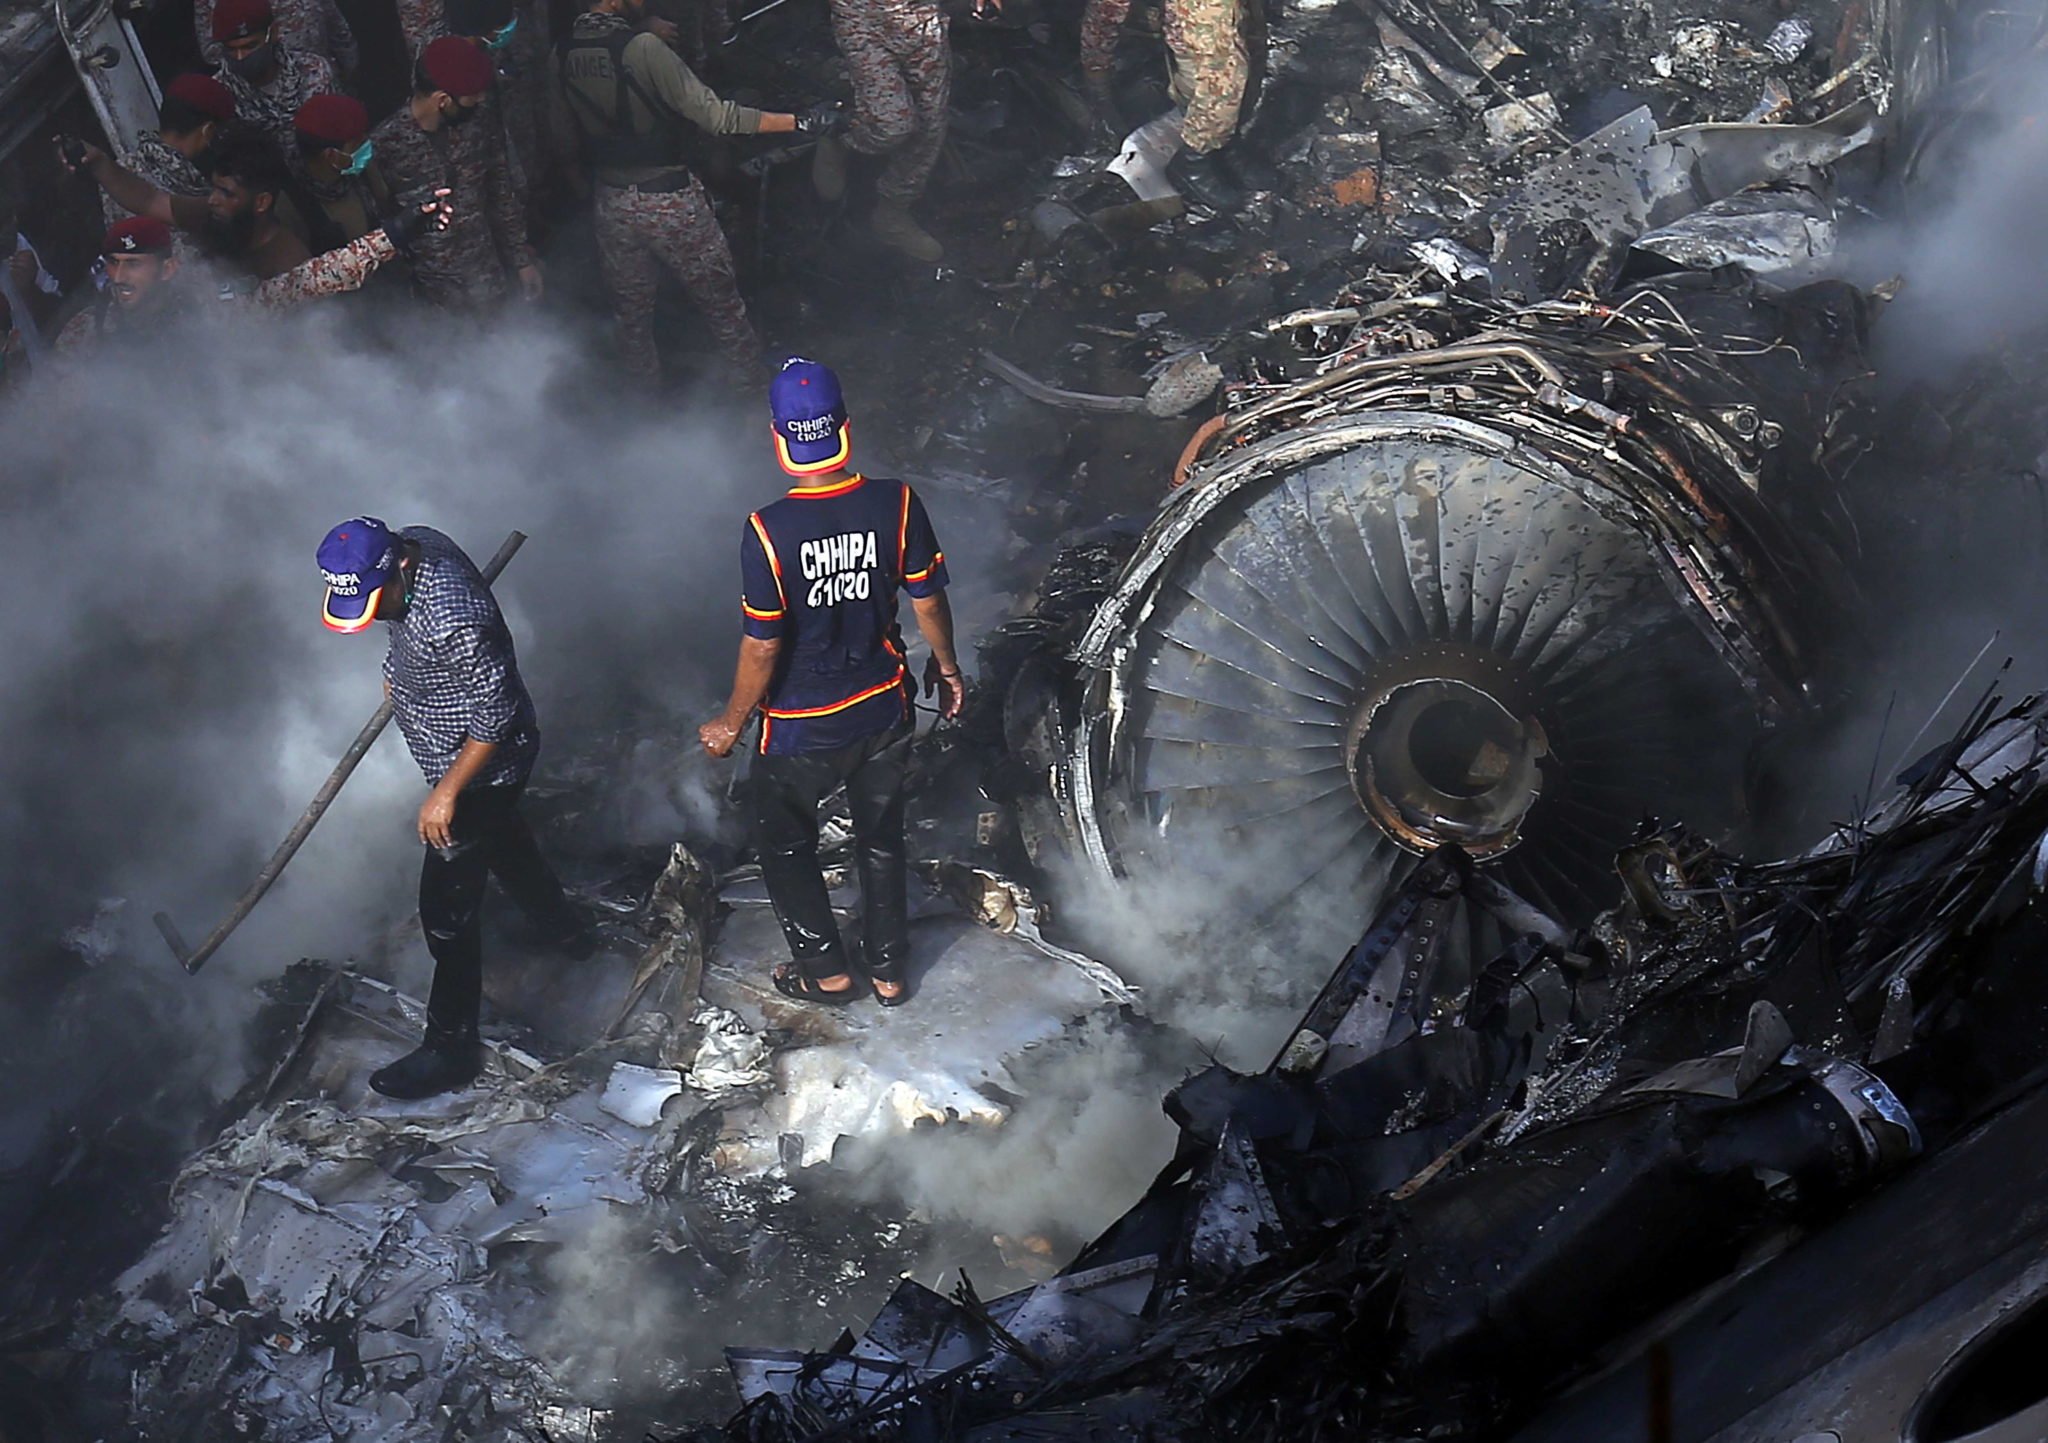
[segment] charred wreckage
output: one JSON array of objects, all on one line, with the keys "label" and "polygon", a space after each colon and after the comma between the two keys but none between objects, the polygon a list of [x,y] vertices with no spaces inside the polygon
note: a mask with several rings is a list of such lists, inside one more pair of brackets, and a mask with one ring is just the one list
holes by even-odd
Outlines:
[{"label": "charred wreckage", "polygon": [[[306,964],[274,989],[271,1053],[218,1140],[181,1170],[163,1237],[78,1318],[37,1322],[0,1376],[7,1439],[66,1437],[42,1380],[86,1374],[144,1437],[605,1439],[674,1422],[591,1403],[544,1362],[530,1319],[550,1280],[536,1256],[620,1212],[640,1220],[647,1254],[696,1260],[698,1297],[727,1297],[741,1274],[822,1292],[865,1268],[828,1219],[767,1230],[746,1219],[850,1135],[1002,1120],[1030,1103],[1026,1052],[1145,1006],[1116,967],[1050,937],[1034,891],[1006,878],[1204,879],[1200,924],[1309,978],[1341,959],[1268,1067],[1199,1070],[1165,1099],[1180,1144],[1148,1192],[1053,1277],[994,1298],[902,1280],[869,1326],[823,1351],[727,1350],[744,1407],[702,1439],[1459,1438],[1987,1442],[2048,1436],[2037,1356],[2048,1283],[2037,1260],[2048,1217],[2003,1174],[2042,1143],[2048,1002],[2036,965],[2048,877],[2048,714],[1986,694],[1955,734],[1902,767],[1892,797],[1785,861],[1745,862],[1727,842],[1784,833],[1782,747],[1832,704],[1857,613],[1854,528],[1830,485],[1871,443],[1856,400],[1878,299],[1827,274],[1845,176],[1881,187],[1945,146],[1946,47],[1959,28],[2014,23],[1904,4],[1664,22],[1649,70],[1708,111],[1746,94],[1747,118],[1666,125],[1635,107],[1565,144],[1558,100],[1600,30],[1526,53],[1486,19],[1393,0],[1370,10],[1381,133],[1313,142],[1447,223],[1362,248],[1321,302],[1167,355],[1142,398],[1054,387],[991,353],[981,382],[1051,406],[1179,418],[1206,408],[1149,518],[1070,539],[1019,612],[985,639],[975,715],[929,748],[927,776],[973,775],[969,818],[933,821],[929,838],[973,837],[924,865],[925,1032],[794,1018],[760,982],[776,940],[753,869],[680,846],[616,894],[638,949],[628,977],[553,1037],[500,1040],[481,1096],[413,1108],[372,1099],[362,1079],[420,1004],[361,971]],[[1075,185],[1028,221],[1053,273],[1087,276],[1117,242]],[[1486,162],[1399,175],[1375,146],[1441,130]],[[1150,205],[1143,144],[1135,136],[1117,172]]]}]

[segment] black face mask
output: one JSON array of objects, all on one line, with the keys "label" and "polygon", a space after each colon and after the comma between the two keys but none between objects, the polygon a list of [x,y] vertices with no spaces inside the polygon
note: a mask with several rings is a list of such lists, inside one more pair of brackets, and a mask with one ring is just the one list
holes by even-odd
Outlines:
[{"label": "black face mask", "polygon": [[275,47],[273,42],[266,42],[245,55],[226,57],[226,67],[240,78],[253,82],[259,81],[271,72],[275,62]]},{"label": "black face mask", "polygon": [[443,113],[443,124],[451,128],[458,128],[470,122],[482,107],[468,107],[458,104]]}]

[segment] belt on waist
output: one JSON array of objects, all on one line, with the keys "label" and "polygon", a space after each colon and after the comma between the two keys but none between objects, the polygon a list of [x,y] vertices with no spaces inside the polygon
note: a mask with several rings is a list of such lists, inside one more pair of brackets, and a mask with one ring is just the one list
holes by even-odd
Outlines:
[{"label": "belt on waist", "polygon": [[685,169],[679,169],[650,180],[635,182],[623,185],[601,182],[611,189],[638,191],[644,193],[659,194],[672,193],[688,189],[694,180],[693,173]]}]

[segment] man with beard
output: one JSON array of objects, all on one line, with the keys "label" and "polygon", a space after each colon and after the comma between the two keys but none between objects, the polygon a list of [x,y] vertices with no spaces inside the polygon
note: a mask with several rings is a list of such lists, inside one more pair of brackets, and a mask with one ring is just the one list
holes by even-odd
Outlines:
[{"label": "man with beard", "polygon": [[229,262],[261,282],[291,270],[311,257],[307,245],[278,220],[275,208],[291,179],[283,157],[264,132],[239,121],[221,130],[212,150],[210,191],[204,200],[169,194],[119,166],[95,147],[83,146],[86,167],[113,200],[132,214],[150,216],[198,236],[207,255]]},{"label": "man with beard", "polygon": [[668,268],[710,325],[728,359],[744,373],[760,369],[760,345],[738,292],[730,250],[704,188],[685,162],[682,148],[686,124],[717,134],[825,132],[842,125],[836,106],[815,107],[801,116],[753,109],[718,98],[664,42],[634,25],[645,15],[645,0],[597,0],[576,19],[558,54],[563,93],[596,185],[596,229],[603,279],[613,307],[621,356],[636,381],[652,387],[661,372],[653,336],[652,313],[660,270]]},{"label": "man with beard", "polygon": [[330,250],[368,233],[393,206],[392,192],[375,160],[366,107],[352,97],[331,94],[312,97],[295,115],[295,138],[304,174],[302,205],[315,251]]},{"label": "man with beard", "polygon": [[539,300],[544,286],[538,262],[528,245],[522,198],[514,182],[501,119],[486,108],[495,69],[487,52],[465,38],[445,36],[428,44],[415,64],[411,99],[371,133],[375,153],[393,192],[405,200],[442,188],[450,192],[457,219],[450,230],[424,239],[412,261],[414,290],[431,304],[480,311],[501,302],[515,279],[526,300]]},{"label": "man with beard", "polygon": [[[410,254],[421,238],[443,231],[453,222],[446,191],[437,192],[418,204],[399,209],[377,229],[334,250],[302,259],[240,291],[218,288],[217,301],[241,300],[261,309],[284,309],[310,300],[359,290],[382,264]],[[171,198],[155,191],[150,213],[130,218],[147,228],[123,231],[120,223],[108,233],[107,256],[113,302],[126,309],[115,264],[131,256],[161,259],[168,238]],[[182,268],[174,263],[137,270],[126,277],[126,302],[149,307],[176,303],[182,294],[197,294],[190,284],[175,279]],[[85,143],[60,141],[60,154],[75,145],[77,154],[63,157],[66,167],[115,170],[103,153]],[[121,324],[102,316],[82,328],[76,344],[85,345],[102,331]],[[188,208],[190,203],[179,197],[177,204]]]},{"label": "man with beard", "polygon": [[224,48],[223,81],[234,97],[237,118],[258,125],[268,132],[288,158],[296,153],[292,119],[304,103],[313,96],[342,90],[332,63],[316,52],[297,50],[279,40],[271,0],[219,0],[213,12],[212,31]]}]

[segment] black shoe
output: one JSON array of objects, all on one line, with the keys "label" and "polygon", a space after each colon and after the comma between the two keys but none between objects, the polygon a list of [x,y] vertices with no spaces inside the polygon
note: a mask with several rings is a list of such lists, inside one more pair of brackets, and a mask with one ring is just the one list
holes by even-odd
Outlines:
[{"label": "black shoe", "polygon": [[1219,214],[1235,211],[1243,202],[1245,194],[1227,172],[1216,154],[1197,154],[1182,150],[1165,166],[1166,176],[1191,205]]},{"label": "black shoe", "polygon": [[402,1100],[415,1100],[462,1088],[477,1078],[482,1066],[482,1049],[477,1039],[430,1035],[421,1047],[370,1075],[370,1086],[381,1095]]}]

